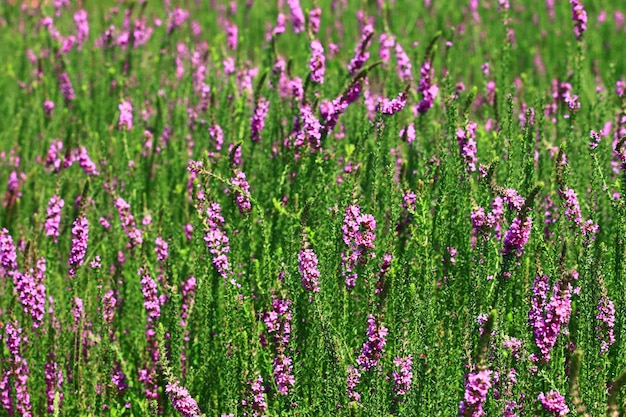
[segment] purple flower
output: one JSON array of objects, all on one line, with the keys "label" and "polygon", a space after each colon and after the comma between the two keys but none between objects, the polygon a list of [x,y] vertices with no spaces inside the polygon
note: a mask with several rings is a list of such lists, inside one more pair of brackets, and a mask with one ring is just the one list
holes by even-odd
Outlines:
[{"label": "purple flower", "polygon": [[415,141],[416,137],[416,133],[415,126],[413,122],[412,121],[409,125],[404,128],[400,129],[399,136],[406,139],[407,143],[411,143]]},{"label": "purple flower", "polygon": [[200,417],[202,414],[195,400],[191,396],[186,388],[182,387],[178,381],[174,381],[173,383],[168,383],[165,390],[172,403],[173,408],[179,412],[184,417]]},{"label": "purple flower", "polygon": [[379,111],[383,114],[388,115],[392,115],[397,113],[403,109],[406,105],[407,101],[406,93],[402,92],[395,98],[391,100],[384,98],[380,104],[379,102]]},{"label": "purple flower", "polygon": [[393,364],[400,368],[399,371],[393,371],[394,387],[393,389],[397,396],[404,396],[408,392],[410,388],[412,383],[413,373],[411,372],[412,366],[412,356],[410,355],[406,357],[396,357]]},{"label": "purple flower", "polygon": [[76,98],[74,90],[70,79],[68,74],[64,71],[58,75],[57,80],[62,94],[67,105]]},{"label": "purple flower", "polygon": [[230,272],[230,266],[227,255],[230,249],[229,244],[229,240],[223,230],[224,223],[224,219],[221,214],[221,206],[217,203],[212,203],[206,210],[206,234],[204,238],[207,247],[213,256],[212,263],[222,277],[226,278]]},{"label": "purple flower", "polygon": [[318,119],[313,114],[309,106],[304,104],[300,109],[300,117],[296,121],[291,137],[293,141],[293,145],[297,150],[309,144],[312,153],[321,150],[321,133],[322,127]]},{"label": "purple flower", "polygon": [[45,277],[46,265],[45,258],[41,258],[37,261],[35,269],[31,268],[28,273],[23,273],[16,271],[13,275],[14,291],[23,308],[24,314],[30,315],[32,322],[32,328],[35,329],[42,326],[45,313],[46,293],[46,288],[43,282]]},{"label": "purple flower", "polygon": [[344,242],[348,247],[347,251],[342,252],[341,257],[342,257],[343,275],[348,289],[354,288],[358,276],[355,270],[358,264],[366,264],[368,256],[374,256],[370,251],[375,248],[374,244],[376,227],[376,222],[373,216],[368,214],[361,214],[359,206],[347,206],[342,229]]},{"label": "purple flower", "polygon": [[179,8],[175,8],[172,12],[169,13],[168,20],[167,33],[170,34],[175,30],[179,28],[188,20],[189,16],[189,12],[183,9]]},{"label": "purple flower", "polygon": [[265,394],[265,388],[263,384],[263,378],[259,375],[255,381],[249,380],[246,384],[250,386],[250,397],[242,399],[242,405],[244,408],[244,416],[262,417],[267,410],[267,404]]},{"label": "purple flower", "polygon": [[432,73],[431,64],[429,61],[425,61],[420,70],[421,77],[418,86],[418,92],[422,95],[422,99],[417,108],[417,112],[421,114],[425,113],[433,106],[434,100],[437,96],[439,90],[437,86],[432,83]]},{"label": "purple flower", "polygon": [[55,410],[55,396],[58,395],[59,401],[59,407],[64,397],[62,390],[63,379],[64,380],[62,371],[54,359],[54,355],[50,354],[50,359],[44,364],[44,377],[46,385],[46,392],[47,410],[48,414],[53,414]]},{"label": "purple flower", "polygon": [[90,158],[88,154],[87,149],[83,146],[81,146],[77,153],[75,157],[78,161],[81,168],[82,168],[86,175],[91,176],[98,176],[99,173],[95,164]]},{"label": "purple flower", "polygon": [[563,282],[556,282],[552,289],[552,295],[548,303],[548,294],[550,290],[549,283],[549,277],[545,275],[539,276],[535,278],[533,289],[533,295],[531,299],[531,308],[528,314],[529,322],[533,330],[535,342],[541,352],[544,363],[550,361],[550,354],[557,341],[558,336],[561,332],[566,333],[571,313],[571,301],[572,289],[571,284]]},{"label": "purple flower", "polygon": [[356,391],[356,387],[360,381],[361,374],[356,368],[352,366],[348,366],[347,371],[346,386],[347,396],[350,401],[360,402],[361,395]]},{"label": "purple flower", "polygon": [[411,61],[399,42],[395,43],[395,50],[397,65],[397,73],[400,78],[403,82],[409,82],[413,81],[412,68]]},{"label": "purple flower", "polygon": [[53,101],[49,100],[45,100],[43,104],[44,114],[48,117],[52,117],[52,115],[55,105]]},{"label": "purple flower", "polygon": [[53,195],[49,201],[47,209],[47,216],[44,227],[45,228],[46,236],[50,236],[53,237],[54,243],[57,243],[57,239],[59,235],[59,228],[61,217],[61,212],[64,205],[64,200],[57,196],[58,195]]},{"label": "purple flower", "polygon": [[291,19],[294,32],[297,34],[304,31],[305,16],[300,5],[300,0],[287,0],[288,7],[290,8],[291,14]]},{"label": "purple flower", "polygon": [[234,194],[237,205],[241,214],[246,214],[251,211],[250,192],[250,187],[246,179],[245,173],[237,169],[235,178],[231,178],[231,183],[234,188]]},{"label": "purple flower", "polygon": [[580,206],[578,201],[576,192],[566,186],[564,191],[560,190],[560,194],[564,201],[563,204],[565,209],[564,214],[567,219],[572,222],[577,226],[580,226],[582,222],[582,218]]},{"label": "purple flower", "polygon": [[127,130],[131,130],[133,126],[133,110],[132,103],[128,100],[123,100],[118,106],[120,113],[118,128],[121,130],[124,128]]},{"label": "purple flower", "polygon": [[348,69],[351,75],[355,75],[363,68],[365,63],[369,58],[370,54],[367,50],[371,41],[372,36],[374,32],[373,26],[369,24],[363,28],[362,36],[360,41],[355,48],[354,52],[354,56],[349,64]]},{"label": "purple flower", "polygon": [[6,228],[2,228],[0,231],[0,277],[10,277],[17,269],[17,258],[16,249],[11,236]]},{"label": "purple flower", "polygon": [[157,237],[155,241],[155,252],[157,256],[157,260],[160,262],[164,262],[169,258],[168,247],[168,243],[160,237]]},{"label": "purple flower", "polygon": [[307,291],[319,292],[319,282],[320,272],[318,266],[318,260],[316,254],[310,249],[303,249],[298,253],[299,269],[301,275],[302,285]]},{"label": "purple flower", "polygon": [[115,313],[115,308],[117,304],[117,301],[115,297],[115,293],[111,290],[108,290],[103,296],[101,301],[102,303],[102,311],[103,319],[106,324],[110,326],[112,324]]},{"label": "purple flower", "polygon": [[68,272],[71,277],[74,277],[76,272],[77,267],[83,264],[86,252],[88,239],[89,227],[89,223],[86,217],[82,216],[76,219],[73,224],[72,231],[73,238],[72,245],[68,262],[69,269]]},{"label": "purple flower", "polygon": [[319,30],[321,21],[322,9],[318,7],[314,8],[309,11],[309,27],[311,31],[313,34],[317,34]]},{"label": "purple flower", "polygon": [[129,239],[128,247],[133,248],[139,246],[143,243],[143,232],[137,228],[135,220],[130,210],[130,206],[123,198],[119,197],[115,199],[115,206],[118,212],[120,220],[122,224],[124,232],[126,233]]},{"label": "purple flower", "polygon": [[539,394],[537,399],[541,404],[544,409],[553,415],[562,416],[567,415],[570,411],[565,402],[565,398],[556,390],[552,390],[546,394],[542,392]]},{"label": "purple flower", "polygon": [[384,64],[388,63],[390,59],[391,54],[390,49],[395,47],[395,36],[391,34],[386,33],[382,33],[379,38],[379,57]]},{"label": "purple flower", "polygon": [[459,409],[459,415],[465,417],[477,417],[484,416],[483,404],[486,400],[488,392],[492,385],[491,382],[491,376],[493,372],[490,370],[481,370],[481,371],[469,374],[466,379],[465,386],[464,400],[460,402]]},{"label": "purple flower", "polygon": [[250,122],[251,130],[252,142],[259,142],[261,139],[261,133],[265,126],[265,119],[267,115],[269,108],[270,102],[262,97],[258,101],[253,115]]},{"label": "purple flower", "polygon": [[238,29],[237,25],[230,21],[226,19],[225,23],[227,39],[227,44],[230,49],[234,51],[237,50],[238,44]]},{"label": "purple flower", "polygon": [[532,217],[529,216],[522,222],[518,216],[513,221],[509,229],[504,236],[504,241],[503,254],[513,254],[518,257],[522,255],[524,247],[528,241],[532,228]]},{"label": "purple flower", "polygon": [[615,341],[614,331],[615,323],[615,308],[613,303],[607,296],[603,296],[600,300],[597,307],[598,311],[596,318],[599,322],[596,328],[598,332],[598,338],[601,342],[600,354],[606,354],[611,346]]},{"label": "purple flower", "polygon": [[75,13],[73,18],[76,25],[77,30],[77,34],[78,50],[82,49],[82,46],[87,39],[89,35],[89,29],[88,16],[86,11],[81,9]]},{"label": "purple flower", "polygon": [[377,322],[373,315],[368,315],[368,321],[367,340],[363,345],[360,354],[357,359],[357,363],[361,370],[368,371],[373,369],[379,365],[379,362],[382,357],[386,343],[386,336],[389,330],[381,324]]},{"label": "purple flower", "polygon": [[310,45],[312,53],[309,65],[310,67],[310,76],[312,81],[318,83],[324,83],[325,62],[324,49],[320,41],[316,39],[312,41]]},{"label": "purple flower", "polygon": [[576,36],[577,41],[580,41],[584,32],[586,31],[587,27],[587,22],[588,18],[584,6],[580,0],[570,0],[572,7],[572,19],[574,23],[574,32]]},{"label": "purple flower", "polygon": [[[9,321],[5,326],[6,335],[5,340],[10,355],[8,359],[10,370],[10,374],[14,379],[13,384],[4,384],[8,389],[11,385],[15,388],[16,410],[19,415],[25,417],[32,417],[32,407],[29,393],[27,387],[28,378],[30,373],[27,361],[21,354],[21,345],[27,343],[28,339],[24,335],[17,321]],[[3,399],[3,404],[7,405],[6,399]],[[3,398],[7,395],[6,392],[2,394]]]},{"label": "purple flower", "polygon": [[477,151],[475,139],[476,135],[477,123],[468,121],[466,125],[465,129],[458,129],[456,133],[457,141],[461,157],[467,165],[466,169],[470,172],[475,172],[477,160],[476,155]]},{"label": "purple flower", "polygon": [[503,201],[508,204],[509,208],[513,210],[520,211],[523,207],[525,203],[525,199],[519,195],[515,189],[509,188],[504,190]]}]

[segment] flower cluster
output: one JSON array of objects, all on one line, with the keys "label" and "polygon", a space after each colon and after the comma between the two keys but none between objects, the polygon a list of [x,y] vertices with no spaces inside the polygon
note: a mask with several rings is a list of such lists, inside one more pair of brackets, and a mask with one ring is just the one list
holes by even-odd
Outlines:
[{"label": "flower cluster", "polygon": [[155,240],[155,252],[157,256],[157,260],[160,262],[165,262],[169,257],[169,248],[168,244],[164,239],[159,236]]},{"label": "flower cluster", "polygon": [[68,261],[69,271],[68,270],[70,276],[74,278],[77,267],[83,264],[87,248],[89,228],[89,223],[86,217],[82,216],[76,219],[73,224],[72,231],[73,239],[70,254]]},{"label": "flower cluster", "polygon": [[474,122],[467,122],[465,129],[458,129],[456,132],[457,141],[461,157],[467,165],[467,170],[475,173],[477,160],[476,156],[477,150],[475,139],[476,135],[477,124]]},{"label": "flower cluster", "polygon": [[417,113],[422,114],[426,113],[433,105],[434,101],[438,94],[439,89],[432,81],[432,73],[431,64],[429,61],[425,61],[420,70],[420,75],[421,77],[418,86],[418,92],[422,95],[422,99],[417,107]]},{"label": "flower cluster", "polygon": [[230,271],[230,266],[227,254],[230,250],[228,238],[222,229],[224,225],[224,219],[221,214],[221,206],[215,202],[210,205],[206,210],[206,234],[204,238],[206,245],[213,257],[212,262],[218,272],[223,278],[227,277]]},{"label": "flower cluster", "polygon": [[599,322],[596,328],[598,332],[598,338],[601,343],[600,354],[606,354],[613,343],[615,343],[614,329],[615,325],[615,308],[613,303],[607,296],[603,296],[600,300],[597,307],[598,311],[596,318]]},{"label": "flower cluster", "polygon": [[299,269],[301,275],[302,285],[307,291],[320,292],[319,282],[320,272],[318,266],[318,258],[312,249],[303,249],[298,253]]},{"label": "flower cluster", "polygon": [[405,107],[407,100],[406,93],[402,92],[395,98],[391,100],[384,98],[379,104],[379,111],[383,114],[388,115],[392,115],[397,113],[401,111]]},{"label": "flower cluster", "polygon": [[46,288],[43,282],[45,277],[46,265],[46,260],[42,257],[37,261],[35,269],[31,268],[29,272],[23,273],[17,271],[13,274],[14,292],[22,305],[25,314],[29,314],[32,319],[32,327],[35,329],[42,326],[45,313],[46,293]]},{"label": "flower cluster", "polygon": [[588,18],[584,6],[580,0],[570,0],[572,7],[572,19],[574,23],[574,32],[578,41],[580,41],[584,32],[586,31]]},{"label": "flower cluster", "polygon": [[[255,108],[253,116],[252,115],[250,123],[251,131],[251,137],[253,142],[259,142],[261,139],[261,132],[263,131],[265,124],[265,119],[267,115],[269,108],[270,102],[266,99],[262,97],[258,101]],[[220,146],[221,149],[221,143]]]},{"label": "flower cluster", "polygon": [[373,26],[368,24],[363,29],[361,38],[354,51],[354,56],[349,64],[348,69],[351,75],[357,74],[363,67],[365,63],[369,58],[370,54],[367,50],[369,46],[374,31]]},{"label": "flower cluster", "polygon": [[400,396],[404,396],[409,390],[411,386],[412,382],[413,375],[412,371],[412,356],[410,355],[406,357],[396,357],[393,364],[399,367],[399,371],[394,371],[392,375],[394,380],[394,387],[393,389],[396,395]]},{"label": "flower cluster", "polygon": [[539,394],[537,399],[541,404],[544,409],[553,415],[558,416],[566,416],[570,411],[565,402],[565,398],[556,390],[552,390],[546,394],[542,392]]},{"label": "flower cluster", "polygon": [[255,381],[250,380],[246,383],[250,386],[250,398],[245,398],[241,401],[244,408],[244,416],[257,417],[262,417],[267,410],[267,404],[266,400],[264,382],[262,377],[258,376]]},{"label": "flower cluster", "polygon": [[[12,322],[10,320],[5,326],[6,335],[5,340],[10,355],[8,359],[10,369],[10,373],[14,378],[13,384],[3,384],[5,389],[3,390],[2,397],[9,397],[9,404],[13,404],[7,391],[12,385],[15,390],[16,410],[19,415],[25,417],[33,417],[32,408],[30,396],[28,392],[27,384],[30,373],[29,367],[27,361],[20,352],[22,344],[28,342],[27,336],[22,335],[22,331],[17,321]],[[5,399],[1,402],[4,402],[6,407]],[[5,380],[8,375],[5,374]]]},{"label": "flower cluster", "polygon": [[361,370],[368,371],[378,366],[380,360],[382,356],[386,342],[386,336],[389,330],[377,321],[373,315],[369,315],[368,320],[367,341],[362,346],[361,352],[357,359],[357,363]]},{"label": "flower cluster", "polygon": [[324,49],[320,41],[316,39],[312,41],[310,45],[311,49],[311,57],[309,65],[310,71],[310,77],[313,82],[322,84],[324,82],[325,64],[325,60]]},{"label": "flower cluster", "polygon": [[51,236],[56,244],[59,234],[59,228],[61,217],[61,211],[65,204],[63,199],[56,195],[53,195],[48,203],[47,210],[47,216],[44,227],[45,228],[46,236]]},{"label": "flower cluster", "polygon": [[44,377],[46,385],[46,394],[47,410],[48,414],[53,414],[55,409],[55,396],[58,395],[59,401],[59,407],[63,399],[64,395],[62,390],[63,380],[63,373],[58,364],[51,358],[44,364]]},{"label": "flower cluster", "polygon": [[347,251],[342,252],[343,275],[348,289],[351,289],[355,287],[358,276],[355,270],[358,264],[366,264],[368,255],[373,257],[374,253],[369,254],[374,247],[375,234],[376,228],[376,222],[373,216],[369,214],[361,214],[359,206],[352,205],[347,207],[342,228],[344,242],[348,247]]},{"label": "flower cluster", "polygon": [[513,254],[518,257],[522,255],[524,247],[528,241],[532,228],[532,217],[529,216],[522,222],[518,216],[513,221],[510,227],[504,237],[504,241],[503,254]]},{"label": "flower cluster", "polygon": [[549,277],[545,275],[538,275],[535,279],[532,291],[531,306],[528,315],[529,322],[533,330],[535,342],[541,353],[544,362],[550,361],[550,353],[555,345],[559,334],[567,332],[567,325],[569,321],[571,313],[571,297],[572,291],[571,284],[564,282],[557,282],[553,285],[552,292],[552,296],[548,302],[548,297],[550,289],[549,284]]},{"label": "flower cluster", "polygon": [[307,104],[300,107],[300,114],[296,121],[291,137],[294,146],[297,150],[309,144],[312,153],[321,150],[321,133],[322,127],[318,119],[313,114],[310,107]]},{"label": "flower cluster", "polygon": [[172,403],[173,408],[177,411],[184,417],[200,417],[202,414],[196,402],[185,387],[181,386],[177,380],[172,383],[168,383],[165,390]]},{"label": "flower cluster", "polygon": [[[413,82],[412,65],[409,57],[399,42],[395,43],[395,51],[397,66],[397,73],[400,79],[404,82]],[[430,87],[425,90],[426,92]]]},{"label": "flower cluster", "polygon": [[251,210],[250,191],[250,187],[247,181],[245,173],[237,169],[235,178],[231,178],[231,183],[234,188],[234,195],[240,214],[248,214]]},{"label": "flower cluster", "polygon": [[128,247],[133,248],[139,246],[143,243],[143,232],[136,227],[135,219],[130,210],[130,206],[123,198],[119,197],[115,200],[115,206],[118,212],[120,220],[122,224],[124,232],[126,233],[129,239]]},{"label": "flower cluster", "polygon": [[0,277],[8,277],[12,275],[17,268],[17,256],[16,249],[11,236],[6,228],[2,228],[0,231]]},{"label": "flower cluster", "polygon": [[300,0],[287,0],[288,7],[290,8],[292,25],[294,32],[297,34],[305,30],[305,26],[304,25],[305,21],[305,17],[302,9],[300,5]]},{"label": "flower cluster", "polygon": [[127,130],[131,130],[133,126],[133,109],[131,101],[123,100],[118,107],[120,112],[118,128],[121,130],[124,128]]},{"label": "flower cluster", "polygon": [[464,400],[461,401],[459,407],[459,415],[465,417],[478,417],[486,415],[483,409],[483,405],[486,400],[487,394],[492,385],[491,381],[492,371],[490,370],[480,370],[482,371],[470,373],[467,377],[465,383],[465,387]]},{"label": "flower cluster", "polygon": [[273,363],[273,370],[274,380],[280,394],[285,395],[289,394],[289,389],[294,386],[295,382],[291,357],[287,356],[288,345],[290,340],[292,315],[291,306],[291,300],[277,298],[273,300],[272,310],[264,315],[263,319],[269,334],[273,334],[273,340],[276,353]]}]

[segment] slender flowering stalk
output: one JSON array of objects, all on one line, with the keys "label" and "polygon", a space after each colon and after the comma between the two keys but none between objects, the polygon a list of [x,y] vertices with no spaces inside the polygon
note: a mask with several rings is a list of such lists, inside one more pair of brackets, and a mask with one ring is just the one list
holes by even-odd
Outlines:
[{"label": "slender flowering stalk", "polygon": [[355,75],[364,68],[365,63],[369,58],[370,54],[367,50],[371,41],[374,30],[372,25],[368,24],[363,28],[363,32],[360,41],[355,48],[354,52],[354,56],[349,64],[348,69],[351,75]]},{"label": "slender flowering stalk", "polygon": [[410,355],[406,357],[396,357],[393,364],[399,367],[399,371],[394,371],[393,373],[394,385],[393,390],[397,396],[403,396],[407,394],[410,389],[412,382],[413,377],[412,368],[412,356]]},{"label": "slender flowering stalk", "polygon": [[277,386],[279,394],[283,395],[287,395],[289,391],[295,384],[293,373],[292,359],[287,354],[291,331],[291,323],[292,319],[291,302],[289,299],[283,299],[277,298],[273,300],[271,311],[264,314],[263,320],[268,329],[268,333],[273,335],[273,339],[274,349],[276,353],[273,363],[273,370],[274,380]]},{"label": "slender flowering stalk", "polygon": [[437,97],[439,89],[432,81],[432,70],[430,61],[425,61],[420,70],[420,74],[421,76],[418,87],[418,92],[422,95],[422,99],[417,107],[417,112],[421,114],[425,113],[433,106],[434,100]]},{"label": "slender flowering stalk", "polygon": [[504,255],[512,254],[518,257],[521,257],[524,247],[528,241],[532,228],[532,217],[529,216],[522,222],[518,216],[513,221],[509,229],[504,236],[504,246],[502,251]]},{"label": "slender flowering stalk", "polygon": [[304,22],[305,24],[305,18],[304,14],[300,5],[300,0],[287,0],[287,3],[290,9],[291,13],[291,18],[293,30],[297,34],[305,30]]},{"label": "slender flowering stalk", "polygon": [[128,100],[123,100],[118,106],[120,113],[118,128],[121,130],[125,128],[128,131],[132,129],[133,125],[133,110],[132,103]]},{"label": "slender flowering stalk", "polygon": [[364,371],[372,370],[378,366],[384,352],[384,348],[386,344],[386,336],[389,330],[377,321],[373,315],[368,315],[368,321],[367,340],[363,345],[360,354],[357,359],[357,363],[360,369]]},{"label": "slender flowering stalk", "polygon": [[89,227],[89,223],[86,217],[82,216],[73,221],[72,234],[74,237],[72,241],[72,246],[68,262],[69,269],[68,272],[71,277],[75,277],[76,269],[84,263],[88,240]]},{"label": "slender flowering stalk", "polygon": [[179,381],[176,380],[167,384],[165,390],[172,403],[173,408],[177,411],[184,417],[200,417],[202,414],[195,400],[191,396],[186,388],[180,385]]},{"label": "slender flowering stalk", "polygon": [[98,176],[99,174],[96,164],[92,161],[88,154],[87,149],[83,146],[75,153],[74,158],[76,160],[78,160],[80,168],[81,167],[87,176]]},{"label": "slender flowering stalk", "polygon": [[303,249],[298,253],[299,269],[301,275],[302,285],[307,291],[319,292],[319,282],[320,272],[318,266],[318,260],[316,255],[312,249]]},{"label": "slender flowering stalk", "polygon": [[399,42],[395,42],[395,52],[397,64],[397,73],[400,79],[404,82],[413,82],[412,65],[410,59]]},{"label": "slender flowering stalk", "polygon": [[21,350],[22,345],[28,342],[27,337],[22,334],[23,332],[17,321],[12,322],[10,320],[5,327],[6,336],[5,339],[10,355],[8,359],[9,365],[14,379],[13,384],[15,391],[15,409],[20,416],[25,417],[33,417],[32,408],[30,396],[27,388],[27,384],[30,373],[27,361],[22,355]]},{"label": "slender flowering stalk", "polygon": [[[255,110],[250,122],[251,130],[252,142],[260,142],[261,138],[261,133],[265,126],[265,119],[267,115],[269,108],[270,102],[266,99],[262,97],[259,100],[256,105]],[[221,149],[221,143],[220,146]]]},{"label": "slender flowering stalk", "polygon": [[46,236],[51,236],[56,244],[58,239],[62,208],[64,207],[64,200],[57,195],[53,195],[49,201],[47,209],[47,216],[44,227],[45,228]]},{"label": "slender flowering stalk", "polygon": [[310,71],[310,77],[313,82],[322,84],[324,83],[325,63],[324,49],[320,41],[316,39],[312,41],[310,45],[312,53],[309,65]]},{"label": "slender flowering stalk", "polygon": [[392,115],[397,113],[403,109],[406,105],[407,101],[406,93],[402,92],[395,98],[391,100],[384,98],[382,102],[379,105],[379,111],[383,114],[388,115]]},{"label": "slender flowering stalk", "polygon": [[73,17],[74,21],[76,25],[77,33],[76,38],[77,36],[78,49],[81,50],[83,45],[88,38],[89,34],[89,30],[88,15],[86,11],[81,9],[76,12]]},{"label": "slender flowering stalk", "polygon": [[458,129],[456,133],[457,141],[459,148],[459,152],[466,165],[466,170],[470,172],[475,172],[477,160],[476,155],[477,151],[475,139],[476,135],[477,124],[474,122],[467,122],[465,129]]},{"label": "slender flowering stalk", "polygon": [[583,33],[586,31],[588,18],[584,6],[580,0],[570,0],[572,7],[572,19],[574,23],[574,33],[576,37],[577,41],[581,41]]},{"label": "slender flowering stalk", "polygon": [[54,355],[51,353],[48,360],[44,366],[44,378],[46,385],[46,401],[48,414],[53,414],[55,411],[55,397],[58,396],[58,406],[59,408],[64,398],[64,394],[62,390],[62,385],[64,380],[61,368],[54,359]]},{"label": "slender flowering stalk", "polygon": [[346,392],[347,396],[350,401],[359,402],[361,398],[360,393],[356,389],[360,381],[361,374],[356,367],[350,365],[347,369],[346,388]]},{"label": "slender flowering stalk", "polygon": [[231,178],[231,183],[234,188],[234,194],[237,205],[241,214],[248,214],[251,210],[250,191],[250,187],[246,179],[246,174],[238,169],[234,178]]},{"label": "slender flowering stalk", "polygon": [[115,199],[115,206],[118,212],[120,220],[122,224],[124,232],[126,233],[129,239],[128,247],[133,248],[139,246],[143,243],[143,231],[137,228],[135,220],[130,210],[130,206],[123,198],[119,197]]},{"label": "slender flowering stalk", "polygon": [[613,303],[607,296],[603,296],[600,300],[597,307],[598,311],[596,318],[599,323],[596,328],[598,332],[598,338],[601,343],[600,354],[606,354],[613,343],[615,343],[614,329],[615,325],[615,308]]},{"label": "slender flowering stalk", "polygon": [[0,231],[0,277],[10,277],[17,269],[17,256],[16,249],[11,236],[6,228],[2,228]]},{"label": "slender flowering stalk", "polygon": [[169,254],[168,250],[169,248],[168,243],[159,236],[159,237],[156,238],[155,243],[155,252],[157,256],[157,260],[160,262],[165,262],[169,258]]},{"label": "slender flowering stalk", "polygon": [[376,255],[369,252],[375,247],[374,245],[376,226],[376,222],[373,216],[368,214],[361,214],[359,206],[347,206],[342,228],[344,243],[348,246],[348,250],[341,253],[343,269],[343,275],[348,289],[354,288],[358,277],[356,270],[357,265],[366,263],[368,257],[372,257]]},{"label": "slender flowering stalk", "polygon": [[57,80],[60,89],[66,103],[68,106],[76,97],[71,81],[67,72],[63,72],[58,75]]},{"label": "slender flowering stalk", "polygon": [[571,300],[572,288],[570,283],[564,282],[556,282],[552,289],[552,296],[548,302],[548,294],[550,290],[549,283],[549,278],[545,275],[538,275],[535,279],[534,285],[532,290],[533,294],[531,301],[531,308],[528,314],[528,319],[533,330],[535,342],[541,353],[544,362],[548,362],[551,356],[550,353],[556,344],[559,333],[566,333],[571,313]]},{"label": "slender flowering stalk", "polygon": [[229,240],[223,230],[224,223],[224,219],[221,214],[221,206],[215,202],[210,205],[206,210],[206,234],[204,238],[206,245],[213,257],[212,262],[217,271],[223,278],[227,278],[230,272],[230,265],[227,254],[230,250],[229,244]]},{"label": "slender flowering stalk", "polygon": [[244,408],[244,416],[258,417],[262,417],[267,410],[267,404],[263,377],[259,376],[254,381],[250,380],[246,383],[250,388],[250,397],[242,399],[242,405]]},{"label": "slender flowering stalk", "polygon": [[43,323],[45,313],[46,293],[46,288],[43,282],[45,277],[46,265],[45,258],[40,258],[37,262],[35,269],[31,268],[27,274],[17,271],[13,274],[14,292],[22,305],[25,314],[31,315],[32,323],[32,328],[35,329],[41,327]]},{"label": "slender flowering stalk", "polygon": [[309,11],[309,27],[311,31],[313,34],[317,34],[319,30],[321,21],[322,9],[318,7],[314,8]]}]

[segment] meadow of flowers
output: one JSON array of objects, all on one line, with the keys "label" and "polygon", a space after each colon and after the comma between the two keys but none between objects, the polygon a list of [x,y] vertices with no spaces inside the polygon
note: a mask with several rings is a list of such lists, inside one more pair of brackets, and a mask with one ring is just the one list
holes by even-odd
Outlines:
[{"label": "meadow of flowers", "polygon": [[626,416],[626,170],[626,7],[622,1],[558,0],[419,1],[415,0],[141,1],[6,1],[0,7],[0,416],[464,416]]}]

